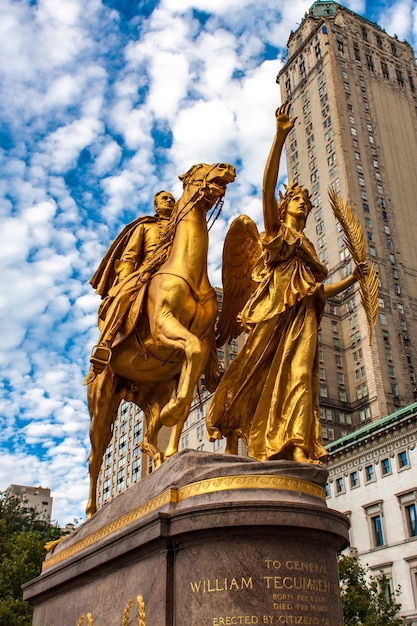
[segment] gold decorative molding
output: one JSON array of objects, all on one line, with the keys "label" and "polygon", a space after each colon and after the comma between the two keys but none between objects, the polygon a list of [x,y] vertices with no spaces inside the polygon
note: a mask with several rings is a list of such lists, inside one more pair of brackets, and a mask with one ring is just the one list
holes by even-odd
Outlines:
[{"label": "gold decorative molding", "polygon": [[56,554],[51,557],[43,563],[42,571],[43,571],[72,556],[78,552],[108,536],[153,511],[163,506],[172,502],[177,502],[177,489],[168,489],[163,493],[131,511],[107,524],[100,529],[94,532]]},{"label": "gold decorative molding", "polygon": [[178,489],[178,502],[186,499],[190,497],[201,495],[207,493],[212,493],[229,490],[268,489],[291,491],[296,491],[316,497],[324,501],[326,499],[324,489],[317,485],[301,479],[290,478],[285,476],[261,475],[240,475],[211,478],[196,482],[185,486]]},{"label": "gold decorative molding", "polygon": [[265,490],[281,490],[299,492],[318,498],[324,502],[326,498],[324,488],[302,479],[298,479],[284,476],[262,475],[251,475],[236,475],[211,478],[195,482],[177,489],[173,488],[167,490],[131,511],[107,524],[100,529],[83,538],[44,561],[42,569],[44,571],[69,558],[84,549],[92,545],[167,504],[178,503],[189,498],[223,491],[260,489]]}]

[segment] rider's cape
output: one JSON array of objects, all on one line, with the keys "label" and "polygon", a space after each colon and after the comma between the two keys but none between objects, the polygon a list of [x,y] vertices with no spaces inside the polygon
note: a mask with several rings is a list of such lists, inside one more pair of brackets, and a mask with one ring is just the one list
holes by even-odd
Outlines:
[{"label": "rider's cape", "polygon": [[131,236],[138,225],[142,223],[151,223],[157,221],[157,216],[142,216],[137,218],[126,226],[123,229],[110,245],[98,268],[89,281],[98,294],[103,298],[107,296],[109,291],[116,281],[115,261],[120,259],[127,244]]}]

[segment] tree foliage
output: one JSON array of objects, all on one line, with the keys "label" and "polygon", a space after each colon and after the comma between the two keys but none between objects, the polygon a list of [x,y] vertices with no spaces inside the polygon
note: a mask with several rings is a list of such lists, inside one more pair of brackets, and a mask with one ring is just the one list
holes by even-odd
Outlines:
[{"label": "tree foliage", "polygon": [[338,561],[344,622],[345,626],[400,626],[406,623],[399,615],[401,607],[397,600],[400,593],[399,587],[394,591],[390,591],[387,577],[382,573],[372,577],[361,564],[358,558],[342,555]]},{"label": "tree foliage", "polygon": [[52,541],[60,537],[62,533],[59,528],[48,523],[37,519],[34,509],[23,508],[20,499],[6,492],[0,493],[0,626],[30,626],[32,622],[32,607],[22,600],[22,585],[40,574],[42,563],[46,554],[44,546],[47,541]]}]

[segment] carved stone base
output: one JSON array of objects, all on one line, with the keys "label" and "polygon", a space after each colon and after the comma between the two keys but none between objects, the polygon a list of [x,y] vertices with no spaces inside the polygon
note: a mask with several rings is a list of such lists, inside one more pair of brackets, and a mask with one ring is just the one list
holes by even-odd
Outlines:
[{"label": "carved stone base", "polygon": [[220,626],[246,624],[295,624],[329,626],[343,626],[336,560],[336,552],[347,545],[347,521],[344,516],[326,508],[324,489],[327,473],[324,467],[283,461],[260,463],[245,458],[185,450],[169,460],[154,473],[111,502],[56,547],[45,560],[43,574],[25,585],[24,597],[34,605],[33,626],[77,626],[81,624],[100,626]]}]

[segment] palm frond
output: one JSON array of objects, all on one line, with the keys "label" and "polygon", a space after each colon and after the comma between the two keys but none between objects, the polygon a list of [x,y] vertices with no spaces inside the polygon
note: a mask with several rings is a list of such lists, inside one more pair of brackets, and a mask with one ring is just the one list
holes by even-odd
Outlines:
[{"label": "palm frond", "polygon": [[[369,342],[372,343],[373,329],[376,323],[378,315],[378,279],[373,261],[367,261],[367,253],[364,235],[359,219],[344,199],[339,198],[336,192],[331,188],[329,188],[329,197],[332,210],[336,218],[339,222],[341,226],[345,236],[346,245],[354,261],[359,268],[360,276],[359,281],[361,296],[361,302],[366,314],[370,330]],[[363,272],[360,265],[367,262],[367,271]]]}]

